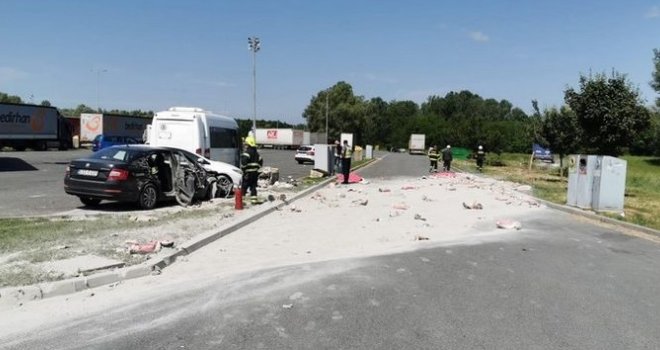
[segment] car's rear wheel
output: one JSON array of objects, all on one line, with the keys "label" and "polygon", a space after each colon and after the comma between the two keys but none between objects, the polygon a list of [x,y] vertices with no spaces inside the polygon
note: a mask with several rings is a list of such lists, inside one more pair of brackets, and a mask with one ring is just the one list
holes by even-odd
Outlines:
[{"label": "car's rear wheel", "polygon": [[100,204],[101,200],[101,199],[89,197],[79,197],[81,202],[86,206],[96,206]]},{"label": "car's rear wheel", "polygon": [[302,164],[305,162],[302,160],[297,160],[298,164]]},{"label": "car's rear wheel", "polygon": [[158,191],[156,187],[151,183],[147,183],[149,184],[144,185],[139,195],[138,200],[138,205],[143,209],[153,209],[157,203],[158,195]]}]

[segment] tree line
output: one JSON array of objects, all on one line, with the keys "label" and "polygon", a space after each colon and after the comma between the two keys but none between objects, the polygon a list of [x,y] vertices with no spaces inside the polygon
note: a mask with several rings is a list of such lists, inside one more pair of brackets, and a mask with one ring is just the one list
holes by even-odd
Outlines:
[{"label": "tree line", "polygon": [[[564,105],[540,111],[536,100],[531,101],[534,112],[530,116],[506,100],[484,98],[467,90],[450,92],[443,96],[430,96],[420,106],[413,101],[385,101],[379,97],[368,99],[354,94],[352,87],[349,83],[341,81],[313,96],[302,115],[311,131],[324,132],[327,121],[330,141],[338,138],[341,132],[353,133],[356,144],[373,144],[388,148],[406,148],[411,133],[421,133],[426,135],[427,145],[435,144],[441,147],[447,144],[474,149],[479,145],[494,153],[508,152],[529,153],[534,142],[550,148],[561,156],[576,152],[618,156],[625,152],[637,155],[651,155],[660,156],[660,98],[656,98],[656,106],[646,107],[638,91],[624,74],[614,71],[610,74],[580,75],[577,88],[569,87],[564,92]],[[655,49],[653,61],[655,67],[650,84],[660,95],[660,50]]]},{"label": "tree line", "polygon": [[[580,75],[577,88],[569,87],[564,92],[564,105],[540,111],[536,100],[531,101],[534,112],[529,115],[505,99],[484,98],[467,90],[450,92],[443,96],[430,96],[420,105],[412,101],[386,101],[379,97],[369,99],[355,94],[350,83],[341,81],[313,96],[302,114],[306,124],[295,125],[275,120],[257,120],[257,128],[297,128],[315,132],[325,132],[327,122],[329,142],[338,139],[342,132],[354,133],[354,143],[378,145],[384,148],[406,148],[411,133],[426,134],[427,145],[435,144],[441,147],[447,144],[474,149],[480,144],[489,152],[499,153],[504,152],[529,153],[534,142],[551,148],[556,153],[563,155],[576,152],[615,155],[627,152],[638,155],[660,155],[660,97],[656,98],[654,107],[645,106],[638,91],[624,74],[614,71],[610,74]],[[74,108],[59,109],[64,116],[78,116],[82,113],[110,113],[153,117],[154,111],[100,110],[81,104]],[[654,49],[651,87],[660,94],[660,50]],[[252,128],[252,119],[237,119],[240,135],[246,135]],[[23,103],[21,97],[0,93],[0,102]],[[44,100],[41,105],[50,106],[50,101]]]}]

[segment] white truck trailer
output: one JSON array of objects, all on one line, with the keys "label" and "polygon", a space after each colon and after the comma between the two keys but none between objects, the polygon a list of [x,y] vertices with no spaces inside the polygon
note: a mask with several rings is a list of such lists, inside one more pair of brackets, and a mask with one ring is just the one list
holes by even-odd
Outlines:
[{"label": "white truck trailer", "polygon": [[293,149],[297,148],[303,144],[304,136],[304,131],[293,129],[281,129],[273,128],[269,129],[261,128],[256,128],[256,142],[258,146],[272,148]]},{"label": "white truck trailer", "polygon": [[143,139],[143,135],[147,125],[151,123],[152,118],[146,117],[119,115],[115,114],[83,113],[80,117],[80,143],[88,143],[93,141],[97,135],[112,136],[125,136],[134,138],[138,140]]},{"label": "white truck trailer", "polygon": [[409,142],[409,145],[408,150],[409,154],[426,154],[425,139],[425,134],[411,134]]}]

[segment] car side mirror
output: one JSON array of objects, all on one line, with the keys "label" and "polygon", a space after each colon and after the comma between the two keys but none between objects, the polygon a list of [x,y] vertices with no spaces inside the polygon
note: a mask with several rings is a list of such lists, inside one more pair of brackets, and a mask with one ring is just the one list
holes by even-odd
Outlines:
[{"label": "car side mirror", "polygon": [[200,157],[200,158],[197,159],[197,162],[201,164],[205,164],[206,165],[210,163],[205,159]]}]

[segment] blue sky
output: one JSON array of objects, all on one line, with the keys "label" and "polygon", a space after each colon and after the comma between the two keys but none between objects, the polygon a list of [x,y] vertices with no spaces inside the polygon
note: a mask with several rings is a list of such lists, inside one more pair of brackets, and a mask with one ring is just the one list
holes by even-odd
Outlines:
[{"label": "blue sky", "polygon": [[262,43],[257,59],[257,118],[276,119],[296,123],[304,121],[300,116],[314,94],[342,80],[351,84],[357,96],[423,102],[429,96],[467,89],[486,98],[506,99],[529,113],[532,99],[537,99],[542,108],[563,104],[563,90],[568,86],[576,87],[580,73],[618,71],[626,74],[650,106],[657,94],[647,84],[651,80],[653,48],[660,48],[660,0],[598,1],[431,1],[410,0],[258,1],[66,1],[3,0],[0,4],[0,32],[3,38],[0,50],[0,91],[37,103],[45,99],[63,109],[83,103],[96,108],[97,104],[106,109],[164,110],[171,106],[196,106],[242,118],[252,117],[252,56],[247,46],[248,36],[258,36]]}]

